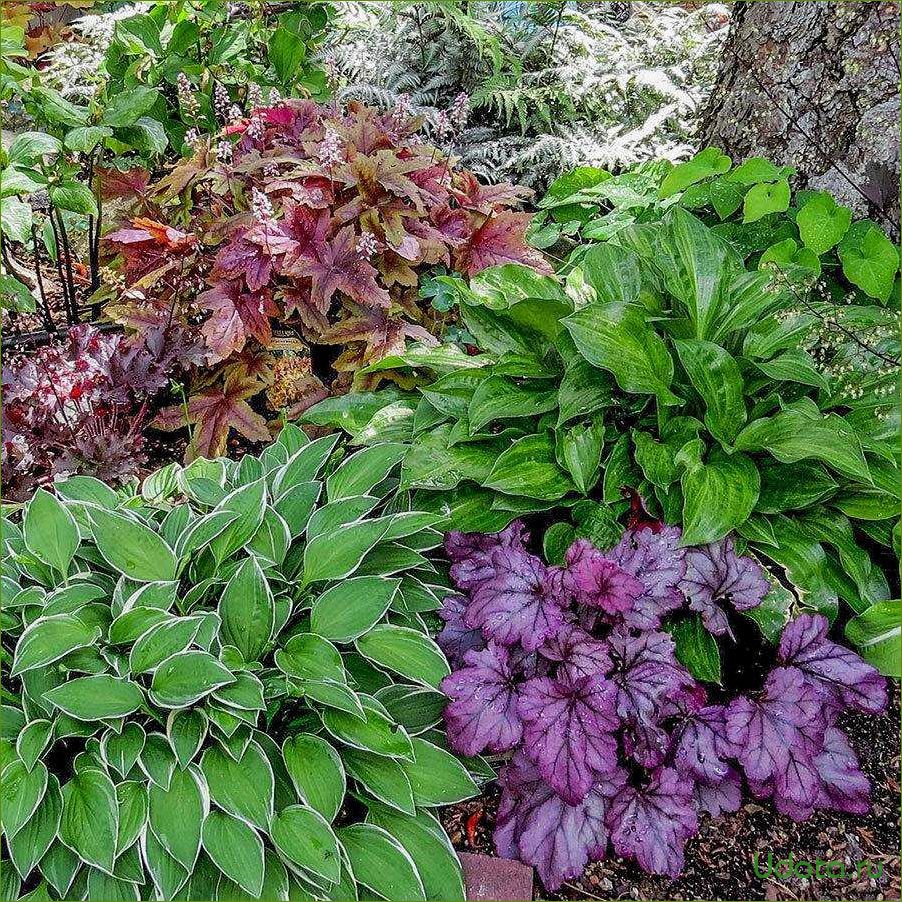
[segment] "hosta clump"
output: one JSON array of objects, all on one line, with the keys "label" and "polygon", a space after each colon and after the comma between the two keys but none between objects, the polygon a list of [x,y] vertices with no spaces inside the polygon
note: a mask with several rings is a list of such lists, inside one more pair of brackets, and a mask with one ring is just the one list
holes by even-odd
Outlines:
[{"label": "hosta clump", "polygon": [[772,670],[765,676],[761,691],[731,698],[726,688],[701,684],[683,662],[700,672],[692,638],[697,614],[727,636],[730,618],[759,604],[770,585],[755,560],[737,555],[730,538],[708,546],[680,546],[680,529],[651,523],[628,529],[617,545],[602,553],[583,538],[572,544],[560,566],[547,566],[526,548],[527,535],[517,522],[498,535],[450,533],[446,539],[452,577],[462,592],[445,600],[441,613],[446,624],[438,640],[457,668],[441,685],[452,700],[444,712],[452,747],[463,754],[514,753],[500,774],[502,790],[494,837],[498,854],[534,864],[549,891],[581,873],[589,860],[604,859],[609,847],[651,872],[675,876],[683,869],[685,841],[697,831],[699,814],[736,811],[741,803],[743,777],[754,797],[772,798],[777,810],[801,821],[819,807],[864,814],[869,804],[869,783],[836,719],[844,709],[878,713],[887,702],[883,676],[852,652],[827,638],[828,622],[821,615],[801,614],[784,628]]},{"label": "hosta clump", "polygon": [[[265,439],[263,418],[246,410],[247,399],[265,392],[270,410],[297,413],[328,394],[348,389],[358,368],[404,348],[406,337],[429,342],[433,315],[419,304],[418,287],[422,272],[439,264],[467,276],[508,260],[544,264],[523,239],[530,215],[509,210],[525,193],[509,185],[485,186],[436,149],[423,143],[418,133],[421,122],[400,108],[385,115],[354,103],[345,111],[304,100],[255,108],[229,125],[214,146],[203,143],[161,183],[156,196],[164,204],[178,196],[180,201],[170,228],[143,218],[107,236],[108,246],[123,255],[127,293],[107,306],[109,315],[140,332],[152,321],[199,321],[207,365],[196,373],[194,393],[187,403],[187,420],[198,425],[193,451],[210,457],[222,453],[231,427],[253,440]],[[185,404],[165,410],[156,420],[157,427],[170,430],[186,425]],[[293,354],[277,360],[272,350]]]},{"label": "hosta clump", "polygon": [[311,442],[291,426],[260,457],[197,462],[185,471],[171,465],[145,479],[139,495],[81,475],[34,494],[19,523],[4,520],[4,694],[2,752],[3,899],[13,899],[38,887],[52,898],[267,899],[310,898],[464,898],[458,862],[431,809],[476,793],[468,768],[446,749],[438,725],[446,698],[436,689],[450,668],[420,619],[450,591],[421,552],[442,542],[435,516],[387,505],[399,448],[387,444],[335,462],[335,436]]},{"label": "hosta clump", "polygon": [[52,474],[86,473],[113,483],[135,475],[144,461],[142,428],[147,401],[166,385],[171,364],[169,343],[163,341],[160,330],[149,331],[143,340],[127,340],[120,334],[104,334],[88,325],[72,327],[61,342],[42,347],[34,355],[10,361],[3,369],[3,428],[2,461],[4,495],[11,500],[29,494],[37,480]]}]

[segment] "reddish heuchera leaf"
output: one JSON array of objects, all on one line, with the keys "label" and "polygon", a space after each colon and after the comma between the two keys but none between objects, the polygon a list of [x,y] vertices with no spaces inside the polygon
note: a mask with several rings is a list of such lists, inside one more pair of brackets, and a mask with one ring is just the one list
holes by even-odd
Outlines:
[{"label": "reddish heuchera leaf", "polygon": [[264,221],[244,230],[239,230],[218,253],[211,275],[211,279],[244,280],[249,291],[255,292],[268,287],[272,278],[274,266],[278,265],[281,259],[295,251],[296,243],[290,236],[285,234],[278,223]]},{"label": "reddish heuchera leaf", "polygon": [[286,273],[295,278],[311,278],[311,301],[318,310],[327,310],[336,292],[340,292],[362,305],[390,307],[389,293],[376,282],[377,271],[370,263],[361,258],[356,246],[356,237],[352,226],[345,226],[330,241],[320,243],[315,249],[315,256],[296,256],[286,268]]},{"label": "reddish heuchera leaf", "polygon": [[225,455],[228,432],[233,428],[250,441],[263,442],[271,440],[264,418],[252,410],[246,399],[258,393],[262,387],[260,381],[226,377],[223,387],[216,386],[189,397],[186,423],[184,406],[176,404],[162,410],[150,425],[164,431],[174,431],[189,425],[196,425],[187,455],[189,460],[199,456],[213,458]]},{"label": "reddish heuchera leaf", "polygon": [[552,270],[540,253],[526,244],[525,234],[532,217],[530,213],[515,213],[507,211],[500,211],[488,217],[474,232],[468,242],[459,252],[459,268],[465,275],[472,276],[491,266],[513,263],[525,264],[541,272],[550,274]]},{"label": "reddish heuchera leaf", "polygon": [[272,300],[268,290],[259,291],[253,294],[242,292],[237,282],[223,281],[198,296],[197,301],[200,306],[211,311],[211,315],[204,323],[201,330],[207,341],[211,363],[223,360],[244,347],[249,336],[254,336],[264,347],[270,343],[272,336],[269,316],[278,315],[278,309]]},{"label": "reddish heuchera leaf", "polygon": [[125,171],[96,167],[94,171],[100,185],[101,196],[103,200],[110,200],[120,198],[130,198],[137,194],[142,196],[149,182],[150,173],[144,168],[135,168]]},{"label": "reddish heuchera leaf", "polygon": [[458,202],[461,208],[488,215],[497,207],[509,207],[518,205],[533,195],[532,190],[522,186],[516,186],[506,182],[490,185],[481,183],[472,172],[465,172],[460,174],[458,181],[459,187],[451,189],[451,194]]},{"label": "reddish heuchera leaf", "polygon": [[127,284],[131,285],[144,276],[166,265],[166,263],[193,251],[197,245],[197,237],[147,218],[139,217],[132,220],[131,226],[116,231],[105,236],[104,240],[123,256]]}]

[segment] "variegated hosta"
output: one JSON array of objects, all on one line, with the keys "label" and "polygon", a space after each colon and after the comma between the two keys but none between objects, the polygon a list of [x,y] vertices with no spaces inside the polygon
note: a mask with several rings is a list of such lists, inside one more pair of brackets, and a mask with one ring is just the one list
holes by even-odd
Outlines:
[{"label": "variegated hosta", "polygon": [[[423,143],[418,132],[422,121],[400,109],[385,114],[354,103],[345,111],[308,101],[290,101],[254,110],[222,131],[215,146],[201,145],[154,189],[153,216],[172,219],[168,225],[142,216],[106,237],[108,247],[123,257],[126,289],[121,297],[108,296],[107,314],[138,333],[160,323],[193,325],[205,348],[205,366],[194,370],[190,401],[163,411],[154,424],[165,430],[196,422],[198,435],[191,452],[212,457],[222,454],[231,428],[258,442],[266,429],[262,416],[247,417],[246,400],[266,391],[270,409],[295,415],[329,394],[372,383],[381,376],[356,376],[360,367],[404,350],[407,337],[432,343],[436,312],[421,305],[418,287],[423,273],[439,265],[467,277],[499,263],[518,262],[547,267],[540,255],[524,243],[530,214],[511,211],[530,192],[510,185],[484,185],[439,150]],[[287,339],[305,365],[279,370],[271,349],[283,349]]]},{"label": "variegated hosta", "polygon": [[464,898],[459,864],[431,808],[475,795],[476,785],[467,767],[447,750],[439,726],[445,697],[436,688],[450,670],[424,621],[448,593],[447,580],[422,554],[441,542],[438,518],[387,502],[402,448],[386,443],[341,459],[334,436],[311,441],[290,425],[261,456],[167,466],[136,487],[115,491],[92,477],[71,477],[33,495],[20,518],[4,520],[3,620],[2,817],[5,856],[0,896],[13,900],[38,887],[42,898],[193,899],[350,899],[375,894],[391,899]]}]

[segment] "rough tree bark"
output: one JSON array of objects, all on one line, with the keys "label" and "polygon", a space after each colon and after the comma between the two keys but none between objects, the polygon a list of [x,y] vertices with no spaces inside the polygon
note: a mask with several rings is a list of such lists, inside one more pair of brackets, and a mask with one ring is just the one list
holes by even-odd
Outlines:
[{"label": "rough tree bark", "polygon": [[718,77],[699,131],[702,145],[718,145],[737,160],[757,154],[798,169],[797,186],[829,190],[862,215],[869,215],[899,238],[900,129],[899,2],[895,2],[737,2]]}]

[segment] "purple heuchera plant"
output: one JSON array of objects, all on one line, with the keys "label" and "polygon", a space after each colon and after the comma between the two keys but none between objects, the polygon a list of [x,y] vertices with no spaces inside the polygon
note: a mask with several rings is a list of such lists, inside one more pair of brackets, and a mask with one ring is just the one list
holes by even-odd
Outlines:
[{"label": "purple heuchera plant", "polygon": [[446,624],[437,639],[455,668],[441,686],[450,699],[445,714],[451,746],[462,755],[513,752],[500,774],[502,793],[494,834],[498,854],[533,864],[550,892],[612,849],[650,872],[675,876],[682,870],[685,841],[697,831],[699,812],[717,815],[740,808],[743,779],[754,797],[772,798],[778,810],[800,820],[825,807],[858,814],[868,810],[870,787],[844,734],[834,723],[842,709],[877,712],[887,703],[884,678],[852,652],[827,639],[828,623],[821,615],[802,614],[784,628],[775,665],[758,693],[716,705],[676,658],[674,642],[661,621],[680,609],[697,612],[712,634],[729,635],[728,607],[742,612],[760,604],[770,585],[756,561],[738,554],[730,538],[699,548],[682,548],[679,528],[642,524],[627,530],[619,544],[604,553],[582,539],[569,548],[562,566],[547,566],[527,549],[529,536],[520,522],[494,535],[449,533],[445,543],[458,593],[446,599],[440,615]]}]

